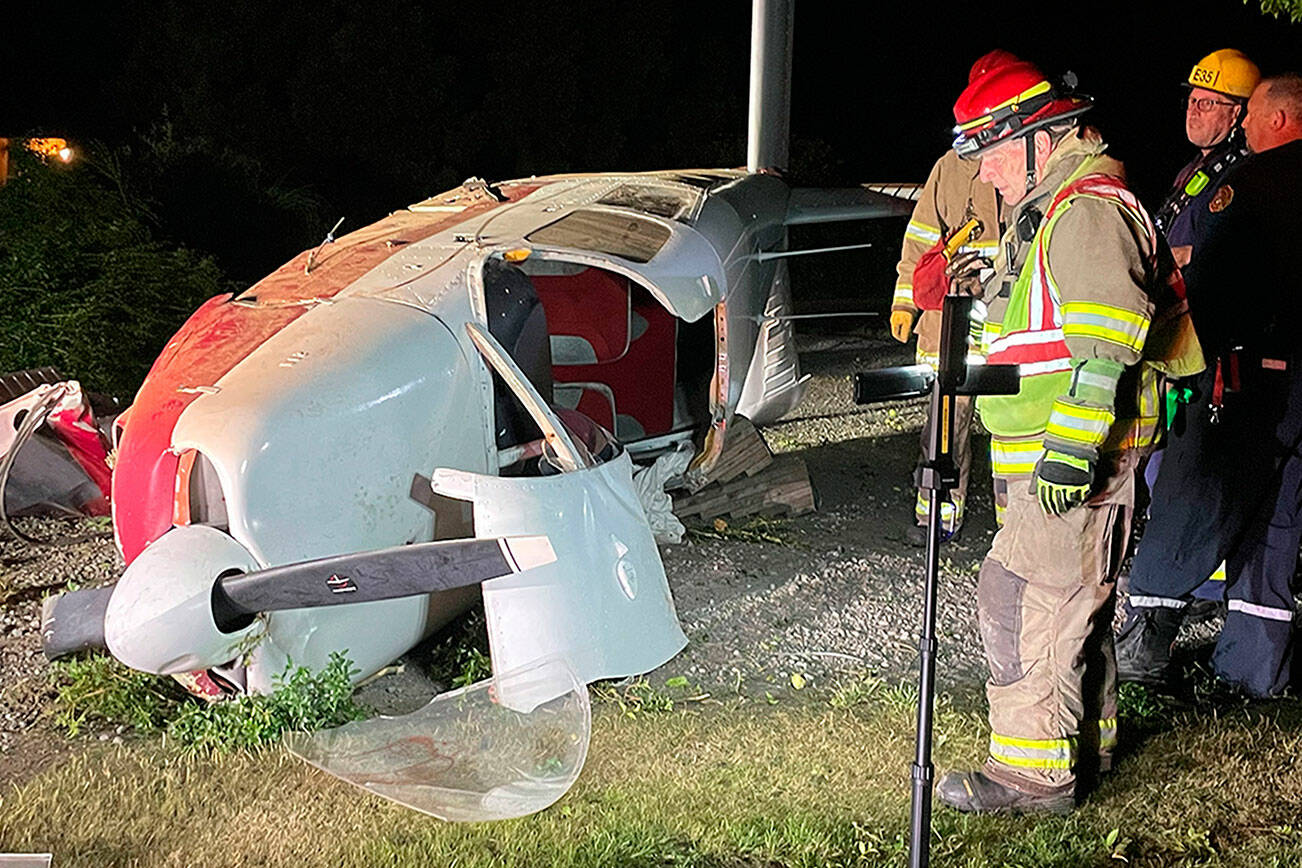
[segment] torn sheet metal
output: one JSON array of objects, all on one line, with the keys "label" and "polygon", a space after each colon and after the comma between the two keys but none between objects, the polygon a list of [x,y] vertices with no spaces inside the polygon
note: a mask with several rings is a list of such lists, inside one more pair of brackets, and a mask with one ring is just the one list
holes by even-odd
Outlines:
[{"label": "torn sheet metal", "polygon": [[[421,710],[404,716],[361,721],[317,733],[288,733],[284,741],[288,750],[316,767],[362,789],[427,814],[449,821],[489,821],[525,816],[550,806],[568,791],[578,777],[586,757],[591,731],[591,713],[586,686],[562,662],[546,661],[516,672],[511,672],[435,698]],[[530,707],[513,709],[498,700],[504,695],[552,695],[555,699]]]},{"label": "torn sheet metal", "polygon": [[1,491],[8,516],[51,511],[104,515],[109,514],[110,471],[107,461],[107,443],[96,424],[91,406],[77,381],[38,382],[28,391],[9,398],[17,390],[39,378],[58,380],[52,368],[0,376],[0,466],[9,461],[9,475],[0,480]]},{"label": "torn sheet metal", "polygon": [[[502,478],[447,469],[436,470],[431,484],[437,494],[473,501],[476,535],[497,536],[527,533],[546,534],[552,543],[558,562],[508,577],[485,582],[482,587],[494,671],[500,673],[523,669],[545,659],[565,660],[581,683],[642,673],[662,665],[685,646],[662,564],[643,511],[633,487],[630,458],[625,453],[599,466],[550,476]],[[507,695],[502,701],[524,701]]]}]

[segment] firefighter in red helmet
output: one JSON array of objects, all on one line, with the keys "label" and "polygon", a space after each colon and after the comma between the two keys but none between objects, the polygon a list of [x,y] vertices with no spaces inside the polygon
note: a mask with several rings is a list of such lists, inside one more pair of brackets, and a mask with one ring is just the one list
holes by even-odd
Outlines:
[{"label": "firefighter in red helmet", "polygon": [[[1109,767],[1116,738],[1115,670],[1110,628],[1116,570],[1128,539],[1138,456],[1155,439],[1161,369],[1196,364],[1188,353],[1174,359],[1145,354],[1155,316],[1173,304],[1178,289],[1168,285],[1152,220],[1125,183],[1121,163],[1105,155],[1102,139],[1077,123],[1093,101],[1074,91],[1074,77],[1051,81],[1035,65],[1020,61],[996,66],[973,80],[955,103],[955,153],[980,162],[979,177],[1001,193],[1004,234],[993,262],[975,253],[957,254],[945,264],[940,284],[949,291],[981,296],[987,311],[981,345],[990,362],[1021,365],[1021,387],[1017,395],[981,396],[976,406],[992,438],[992,467],[1008,483],[1006,518],[979,573],[978,618],[991,673],[987,685],[991,730],[988,758],[980,770],[948,773],[937,782],[938,798],[961,811],[1069,811],[1076,802],[1078,783]],[[916,294],[924,307],[939,305],[934,292]]]},{"label": "firefighter in red helmet", "polygon": [[[934,165],[918,197],[904,235],[890,317],[891,335],[904,344],[912,334],[917,334],[916,362],[936,367],[940,334],[940,312],[924,311],[920,318],[913,299],[914,271],[920,257],[939,242],[948,242],[961,232],[964,236],[956,241],[960,250],[993,257],[998,243],[998,199],[993,187],[977,178],[978,166],[957,156],[950,148]],[[971,466],[971,433],[974,409],[971,397],[961,397],[956,401],[952,420],[955,463],[958,469],[958,482],[942,504],[942,542],[956,539],[962,526]],[[914,500],[914,523],[905,537],[910,544],[921,547],[926,545],[929,498],[921,489]],[[969,82],[1002,64],[1018,60],[1009,52],[996,49],[977,59],[969,72]],[[924,449],[932,420],[922,430]]]}]

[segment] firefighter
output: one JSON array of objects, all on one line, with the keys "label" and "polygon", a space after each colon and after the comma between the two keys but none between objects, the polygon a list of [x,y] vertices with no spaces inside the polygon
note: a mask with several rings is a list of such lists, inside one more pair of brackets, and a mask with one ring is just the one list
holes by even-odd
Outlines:
[{"label": "firefighter", "polygon": [[[1292,581],[1302,529],[1302,467],[1297,459],[1302,428],[1302,377],[1297,376],[1302,325],[1292,260],[1302,221],[1297,205],[1302,183],[1302,78],[1292,74],[1263,80],[1253,91],[1243,124],[1251,156],[1225,176],[1218,192],[1206,204],[1187,275],[1190,309],[1210,367],[1197,383],[1198,401],[1188,406],[1185,432],[1173,438],[1153,495],[1165,507],[1148,527],[1132,567],[1130,607],[1118,639],[1118,654],[1128,679],[1169,686],[1170,652],[1189,593],[1216,563],[1227,560],[1228,615],[1212,661],[1215,674],[1238,689],[1257,698],[1280,694],[1290,682],[1294,636]],[[1242,290],[1252,287],[1251,304],[1244,304]]]},{"label": "firefighter", "polygon": [[1189,89],[1185,103],[1185,130],[1188,141],[1200,151],[1178,174],[1166,200],[1154,215],[1154,221],[1163,232],[1180,267],[1188,264],[1193,243],[1194,223],[1214,195],[1225,172],[1248,154],[1242,128],[1246,103],[1260,79],[1258,67],[1241,52],[1234,49],[1222,49],[1205,56],[1191,70],[1186,83]]},{"label": "firefighter", "polygon": [[[990,259],[996,251],[1000,232],[998,221],[998,199],[993,187],[977,178],[977,166],[961,159],[950,149],[934,165],[922,189],[905,232],[890,317],[891,335],[903,344],[917,331],[916,362],[936,368],[941,318],[938,311],[919,312],[913,300],[913,276],[919,257],[938,242],[949,238],[974,218],[978,224],[960,248],[962,252],[975,251]],[[942,542],[956,538],[961,528],[971,466],[970,436],[974,414],[971,398],[961,397],[955,402],[953,456],[959,472],[958,483],[942,506]],[[925,530],[928,518],[928,496],[918,489],[914,509],[915,522],[906,538],[910,544],[921,547],[926,545]],[[969,82],[994,67],[1017,60],[1011,53],[996,49],[979,58],[970,69]],[[1002,521],[1001,496],[996,479],[996,518]],[[922,433],[922,444],[927,441],[930,418]]]},{"label": "firefighter", "polygon": [[[1242,128],[1247,100],[1260,78],[1258,67],[1240,51],[1222,48],[1197,61],[1184,83],[1188,91],[1185,103],[1185,133],[1190,143],[1198,148],[1198,154],[1178,173],[1169,194],[1154,217],[1181,268],[1189,263],[1199,225],[1226,172],[1249,154]],[[1145,620],[1168,622],[1177,629],[1183,619],[1197,621],[1217,612],[1224,591],[1225,565],[1216,564],[1207,580],[1193,592],[1200,606],[1169,607],[1169,611],[1150,613]],[[1162,677],[1148,675],[1149,666],[1134,639],[1131,602],[1128,598],[1126,623],[1133,629],[1124,633],[1117,646],[1119,679],[1127,681],[1161,681]],[[1145,530],[1156,545],[1179,545],[1178,540],[1167,539],[1169,532],[1178,532],[1181,506],[1154,495],[1149,508],[1149,522]],[[1164,586],[1170,582],[1182,589],[1187,581],[1182,571],[1154,575],[1141,567],[1141,585],[1147,585],[1135,596],[1152,601],[1174,597]],[[1162,486],[1164,495],[1182,502],[1191,497],[1197,500],[1202,482],[1196,476],[1185,479],[1185,485],[1174,484],[1179,471],[1174,469]],[[1155,492],[1165,450],[1159,450],[1149,459],[1144,475],[1150,492]],[[1177,412],[1177,399],[1182,402],[1192,397],[1197,382],[1171,384],[1171,416]],[[1176,454],[1186,452],[1192,443],[1187,441]]]},{"label": "firefighter", "polygon": [[[992,276],[982,279],[986,264],[974,256],[955,257],[945,269],[952,291],[981,295],[988,309],[984,343],[989,362],[1021,364],[1021,388],[1016,396],[980,396],[977,408],[1010,480],[1007,514],[978,575],[978,619],[991,674],[987,686],[991,732],[989,757],[981,770],[949,773],[937,782],[937,797],[962,811],[1068,811],[1074,806],[1078,782],[1107,767],[1116,738],[1115,685],[1110,626],[1116,568],[1128,538],[1138,453],[1156,437],[1159,373],[1143,356],[1152,317],[1172,303],[1159,273],[1157,228],[1124,182],[1121,163],[1104,155],[1104,143],[1077,126],[1092,100],[1073,92],[1074,76],[1051,82],[1031,63],[1017,62],[994,69],[971,83],[954,106],[957,154],[980,161],[979,177],[993,184],[1002,196],[1004,231]],[[928,294],[920,306],[935,307],[939,300]]]}]

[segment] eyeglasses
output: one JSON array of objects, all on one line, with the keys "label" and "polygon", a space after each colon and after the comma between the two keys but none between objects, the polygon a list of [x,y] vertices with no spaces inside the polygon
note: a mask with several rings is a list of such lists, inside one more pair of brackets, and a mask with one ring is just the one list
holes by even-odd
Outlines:
[{"label": "eyeglasses", "polygon": [[1186,102],[1187,108],[1195,108],[1200,112],[1206,113],[1212,111],[1214,106],[1223,106],[1232,107],[1237,105],[1237,103],[1228,101],[1218,100],[1211,98],[1196,98],[1189,96]]}]

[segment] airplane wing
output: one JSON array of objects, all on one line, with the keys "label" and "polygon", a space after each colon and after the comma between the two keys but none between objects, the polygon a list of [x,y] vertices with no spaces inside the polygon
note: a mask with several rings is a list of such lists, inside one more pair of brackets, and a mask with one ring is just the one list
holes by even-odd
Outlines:
[{"label": "airplane wing", "polygon": [[913,202],[917,197],[921,185],[899,184],[838,188],[796,188],[791,191],[785,223],[789,226],[821,223],[855,221],[907,216],[912,212]]}]

